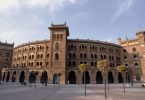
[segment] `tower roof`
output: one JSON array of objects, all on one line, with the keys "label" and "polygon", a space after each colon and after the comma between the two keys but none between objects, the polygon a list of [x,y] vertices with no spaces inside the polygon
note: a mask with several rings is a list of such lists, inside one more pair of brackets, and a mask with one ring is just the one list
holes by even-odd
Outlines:
[{"label": "tower roof", "polygon": [[66,26],[66,22],[63,24],[54,24],[52,23],[50,27],[47,27],[51,30],[58,29],[66,29],[67,34],[69,37],[69,30],[67,24]]}]

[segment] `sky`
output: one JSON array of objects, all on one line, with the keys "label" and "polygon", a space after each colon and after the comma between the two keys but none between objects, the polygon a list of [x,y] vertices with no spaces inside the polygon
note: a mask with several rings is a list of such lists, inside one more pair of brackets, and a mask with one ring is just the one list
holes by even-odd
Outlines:
[{"label": "sky", "polygon": [[131,38],[135,38],[135,34],[137,31],[144,30],[145,28],[145,0],[0,0],[0,41],[5,42],[11,43],[15,42],[15,46],[32,41],[48,39],[50,38],[50,33],[48,29],[48,28],[51,24],[53,21],[53,24],[62,24],[66,22],[69,29],[70,34],[69,39],[84,39],[97,40],[106,41],[110,42],[117,43],[117,38],[120,37],[124,39],[126,39],[126,37]]}]

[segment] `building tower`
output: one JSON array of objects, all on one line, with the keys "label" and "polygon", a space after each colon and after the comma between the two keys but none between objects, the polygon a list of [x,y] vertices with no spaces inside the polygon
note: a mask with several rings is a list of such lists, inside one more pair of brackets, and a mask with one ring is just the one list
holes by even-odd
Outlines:
[{"label": "building tower", "polygon": [[53,82],[56,81],[60,80],[61,83],[66,83],[66,77],[65,79],[66,75],[66,53],[67,49],[66,51],[67,47],[66,49],[67,45],[67,36],[69,36],[69,30],[67,26],[66,27],[66,23],[58,25],[51,24],[51,27],[49,27],[50,33],[50,60],[49,58],[50,62],[49,60],[50,64],[48,70],[49,73],[48,80],[51,81],[53,80]]}]

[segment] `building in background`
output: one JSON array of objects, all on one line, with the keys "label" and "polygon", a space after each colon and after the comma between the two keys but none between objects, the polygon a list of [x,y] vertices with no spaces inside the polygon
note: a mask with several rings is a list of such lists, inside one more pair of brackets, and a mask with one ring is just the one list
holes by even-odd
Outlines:
[{"label": "building in background", "polygon": [[[97,61],[101,60],[106,59],[109,61],[110,66],[108,74],[108,79],[109,83],[122,83],[123,81],[123,77],[121,73],[116,71],[116,67],[120,65],[125,63],[127,70],[126,68],[125,75],[125,81],[129,83],[134,81],[135,82],[141,82],[143,74],[142,73],[142,57],[140,56],[143,52],[144,51],[140,52],[142,45],[141,47],[139,43],[143,43],[141,40],[145,39],[140,37],[145,35],[144,34],[143,32],[142,36],[141,33],[137,33],[137,39],[133,40],[122,41],[121,38],[118,39],[119,43],[119,45],[113,43],[105,42],[97,40],[81,39],[68,39],[69,34],[70,35],[68,27],[65,22],[64,24],[56,25],[52,24],[49,28],[50,32],[50,40],[44,40],[31,42],[20,45],[14,48],[13,51],[12,68],[7,69],[7,71],[2,75],[8,75],[8,79],[12,79],[14,75],[15,76],[15,80],[25,79],[23,80],[28,81],[31,72],[35,72],[37,76],[37,81],[41,81],[41,79],[44,74],[44,71],[48,77],[48,83],[53,83],[54,80],[58,80],[59,79],[61,83],[70,84],[79,84],[84,83],[83,78],[84,78],[84,74],[78,69],[79,65],[83,63],[88,65],[88,71],[84,72],[86,73],[86,81],[89,85],[89,83],[98,84],[103,83],[103,81],[104,77],[102,72],[97,69]],[[130,42],[132,41],[136,41],[134,43]]]},{"label": "building in background", "polygon": [[124,53],[123,57],[124,55],[123,60],[124,58],[123,62],[125,63],[126,67],[130,69],[132,74],[132,77],[133,81],[145,80],[145,31],[141,31],[136,33],[136,37],[134,39],[130,39],[126,38],[126,40],[122,40],[120,37],[118,40],[119,45],[120,45],[124,48],[123,51],[124,52],[123,55]]},{"label": "building in background", "polygon": [[12,66],[11,67],[12,61],[12,57],[14,44],[12,44],[4,42],[0,42],[0,76],[1,78],[2,69],[5,68],[11,68]]}]

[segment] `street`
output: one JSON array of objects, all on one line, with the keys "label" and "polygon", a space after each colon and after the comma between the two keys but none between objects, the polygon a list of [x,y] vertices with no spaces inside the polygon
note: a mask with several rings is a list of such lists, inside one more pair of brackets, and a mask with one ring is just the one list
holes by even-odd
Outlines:
[{"label": "street", "polygon": [[[28,84],[25,86],[17,83],[11,84],[13,83],[2,83],[0,86],[0,100],[39,100],[83,100],[105,100],[104,93],[104,85],[102,84],[87,84],[87,94],[85,98],[84,93],[84,85],[80,84],[72,85],[60,85],[60,88],[58,84],[54,87],[54,85],[52,84],[50,84],[46,87],[39,83],[37,83],[36,87],[36,89],[34,83],[30,89],[30,84]],[[144,100],[145,96],[145,88],[141,88],[141,84],[134,84],[134,86],[127,86],[126,84],[126,92],[124,95],[122,84],[110,84],[109,87],[109,92],[107,87],[107,100]]]}]

